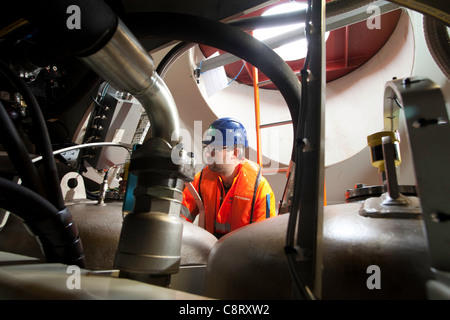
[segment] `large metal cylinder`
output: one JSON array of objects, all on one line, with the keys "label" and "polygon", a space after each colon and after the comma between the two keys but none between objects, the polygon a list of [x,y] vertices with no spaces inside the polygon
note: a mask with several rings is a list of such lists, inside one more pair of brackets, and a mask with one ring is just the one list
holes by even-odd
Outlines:
[{"label": "large metal cylinder", "polygon": [[210,297],[221,299],[289,299],[291,295],[291,281],[287,264],[283,249],[285,240],[288,215],[286,214],[248,225],[224,236],[214,246],[209,255],[204,295]]},{"label": "large metal cylinder", "polygon": [[[426,299],[425,282],[431,278],[430,263],[428,257],[428,244],[423,231],[423,222],[418,214],[416,218],[377,218],[365,217],[359,214],[361,203],[351,203],[324,207],[323,228],[323,239],[317,244],[321,247],[323,260],[319,261],[321,273],[321,288],[315,288],[315,292],[322,292],[317,298],[326,299]],[[289,214],[284,214],[237,230],[220,239],[213,248],[209,257],[205,292],[206,296],[224,299],[292,299],[292,282],[290,278],[284,251],[286,232]],[[372,288],[371,282],[374,275],[370,266],[377,266],[379,270],[380,289]]]},{"label": "large metal cylinder", "polygon": [[[359,214],[361,203],[354,203],[325,207],[323,232],[322,299],[426,299],[425,282],[432,277],[428,252],[428,245],[424,232],[423,222],[420,214],[409,218],[385,218],[365,217]],[[371,281],[379,281],[380,288],[372,288]],[[379,268],[379,273],[373,273],[372,268]]]},{"label": "large metal cylinder", "polygon": [[137,214],[130,214],[124,221],[123,227],[128,232],[121,237],[115,261],[115,265],[122,271],[139,273],[162,275],[172,274],[178,272],[181,256],[181,248],[182,222],[178,217],[169,215],[165,213],[153,212],[148,212]]}]

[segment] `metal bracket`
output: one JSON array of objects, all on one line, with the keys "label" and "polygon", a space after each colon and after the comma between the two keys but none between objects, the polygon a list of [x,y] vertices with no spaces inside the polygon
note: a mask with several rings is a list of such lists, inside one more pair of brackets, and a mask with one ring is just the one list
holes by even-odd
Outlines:
[{"label": "metal bracket", "polygon": [[450,126],[444,98],[439,86],[428,79],[420,77],[413,77],[386,82],[384,100],[385,119],[385,128],[389,130],[398,129],[398,116],[401,108],[404,112],[408,137],[410,144],[416,177],[417,189],[420,200],[429,246],[432,267],[438,270],[446,272],[450,271],[450,250],[448,245],[450,241],[450,219],[436,219],[436,217],[450,217],[450,203],[448,199],[450,187]]}]

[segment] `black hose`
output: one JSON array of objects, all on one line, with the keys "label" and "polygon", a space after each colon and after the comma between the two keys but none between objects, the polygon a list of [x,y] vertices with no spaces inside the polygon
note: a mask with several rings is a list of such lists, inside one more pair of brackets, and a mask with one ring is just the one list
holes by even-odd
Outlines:
[{"label": "black hose", "polygon": [[38,238],[48,262],[57,262],[84,267],[85,263],[82,244],[78,234],[78,231],[70,213],[66,208],[59,210],[50,202],[33,191],[27,188],[0,177],[0,206],[21,218],[31,231]]},{"label": "black hose", "polygon": [[[225,24],[200,17],[176,13],[157,12],[131,13],[124,17],[124,22],[138,39],[153,38],[160,38],[200,43],[231,53],[248,62],[257,68],[269,78],[279,90],[286,102],[290,111],[292,119],[297,119],[300,106],[301,87],[298,79],[284,60],[265,44],[240,30]],[[293,121],[295,134],[297,121]]]},{"label": "black hose", "polygon": [[[289,24],[296,23],[305,19],[306,13],[305,9],[301,11],[265,16],[252,17],[234,20],[225,23],[228,25],[238,28],[243,31],[248,31],[253,30],[259,27],[264,27],[264,28]],[[175,61],[182,55],[197,43],[181,42],[175,46],[163,57],[156,70],[162,79]]]},{"label": "black hose", "polygon": [[163,80],[167,72],[176,60],[192,47],[196,45],[196,43],[188,42],[180,42],[180,43],[173,47],[163,58],[158,65],[156,69],[156,71]]},{"label": "black hose", "polygon": [[21,12],[25,18],[40,29],[44,41],[38,44],[34,49],[34,55],[42,57],[46,60],[50,57],[59,58],[55,55],[63,52],[68,52],[81,56],[87,56],[96,52],[106,44],[111,38],[117,28],[118,20],[117,16],[105,1],[83,0],[64,0],[28,1],[18,0],[12,2],[12,6],[17,12]]},{"label": "black hose", "polygon": [[7,152],[9,157],[19,176],[22,180],[23,185],[33,190],[42,196],[45,196],[45,192],[40,180],[37,169],[31,161],[29,153],[24,144],[22,139],[17,130],[13,122],[7,112],[2,102],[0,100],[0,136],[4,147]]},{"label": "black hose", "polygon": [[[308,0],[308,7],[306,13],[306,23],[305,32],[308,45],[307,56],[305,57],[304,64],[301,71],[301,83],[302,89],[301,110],[298,119],[296,138],[294,141],[293,156],[293,161],[295,166],[294,171],[295,177],[294,184],[292,205],[287,227],[285,252],[291,277],[297,294],[304,299],[314,299],[314,297],[306,286],[307,282],[304,278],[309,278],[310,273],[308,272],[305,277],[303,273],[298,271],[296,265],[296,261],[298,254],[306,261],[311,259],[310,253],[306,251],[300,246],[295,246],[295,241],[296,227],[301,224],[302,195],[305,191],[303,189],[305,182],[305,167],[304,152],[305,142],[301,139],[307,136],[306,127],[307,112],[309,107],[308,94],[308,71],[310,67],[311,55],[311,43],[310,39],[311,35],[311,21],[312,1]],[[298,240],[303,236],[298,232]]]},{"label": "black hose", "polygon": [[[58,211],[50,202],[25,186],[15,183],[4,178],[0,177],[0,188],[1,192],[0,195],[2,207],[3,208],[19,216],[23,219],[28,221],[35,220],[39,215],[46,216],[56,215]],[[22,200],[26,198],[26,202]],[[37,216],[36,212],[40,213]]]},{"label": "black hose", "polygon": [[439,68],[448,79],[450,79],[450,42],[448,30],[446,26],[442,22],[437,19],[433,17],[428,16],[424,16],[423,21],[424,35],[427,46],[432,57],[436,63]]},{"label": "black hose", "polygon": [[450,27],[450,6],[448,0],[441,0],[427,1],[423,0],[421,1],[401,0],[389,0],[389,2],[395,3],[401,6],[421,13],[424,15],[432,17],[438,20],[440,20],[441,24],[444,24]]},{"label": "black hose", "polygon": [[10,83],[14,85],[24,98],[29,108],[35,130],[34,131],[38,148],[43,157],[43,164],[45,172],[45,180],[47,194],[50,201],[52,203],[60,210],[64,209],[65,205],[61,190],[56,164],[53,155],[53,151],[46,124],[40,107],[35,97],[30,89],[20,77],[4,63],[0,61],[0,74],[6,78]]},{"label": "black hose", "polygon": [[[226,24],[240,29],[244,31],[250,31],[259,28],[263,28],[281,26],[296,23],[307,20],[307,10],[300,10],[298,11],[272,15],[268,16],[258,16],[238,19],[226,22]],[[157,71],[159,75],[163,78],[168,70],[179,57],[196,44],[194,43],[182,42],[171,49],[164,57],[158,66]],[[335,0],[327,3],[326,6],[326,17],[333,17],[351,10],[356,9],[375,1],[376,0],[365,0],[360,3],[355,3],[354,1],[344,0]]]}]

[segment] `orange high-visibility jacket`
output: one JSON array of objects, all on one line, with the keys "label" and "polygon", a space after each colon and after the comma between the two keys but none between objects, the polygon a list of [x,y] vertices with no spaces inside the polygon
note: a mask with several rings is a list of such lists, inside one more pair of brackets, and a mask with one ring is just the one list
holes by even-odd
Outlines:
[{"label": "orange high-visibility jacket", "polygon": [[[237,175],[234,180],[232,185],[226,195],[224,189],[222,181],[218,173],[211,171],[207,166],[201,171],[197,173],[192,183],[199,194],[204,206],[205,214],[205,229],[211,233],[216,234],[224,234],[254,222],[263,220],[276,215],[275,200],[274,194],[268,182],[261,174],[261,169],[259,165],[249,160],[244,159],[241,164]],[[193,196],[186,187],[183,193],[183,204],[189,209],[190,213],[187,217],[182,215],[186,220],[193,222],[198,213],[198,209]]]}]

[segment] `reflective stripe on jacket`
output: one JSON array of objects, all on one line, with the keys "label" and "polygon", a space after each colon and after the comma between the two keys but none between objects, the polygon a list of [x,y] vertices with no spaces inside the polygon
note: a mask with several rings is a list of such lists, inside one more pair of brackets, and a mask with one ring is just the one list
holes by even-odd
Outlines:
[{"label": "reflective stripe on jacket", "polygon": [[[272,190],[268,182],[261,174],[261,169],[259,165],[251,161],[244,159],[240,166],[239,171],[226,195],[223,186],[220,176],[215,172],[211,171],[207,166],[194,177],[193,185],[198,191],[203,202],[205,213],[205,229],[212,233],[219,233],[224,234],[256,221],[259,221],[276,215],[275,198]],[[189,221],[193,222],[198,212],[194,198],[186,188],[183,194],[183,204],[190,210],[190,215],[184,217]]]}]

